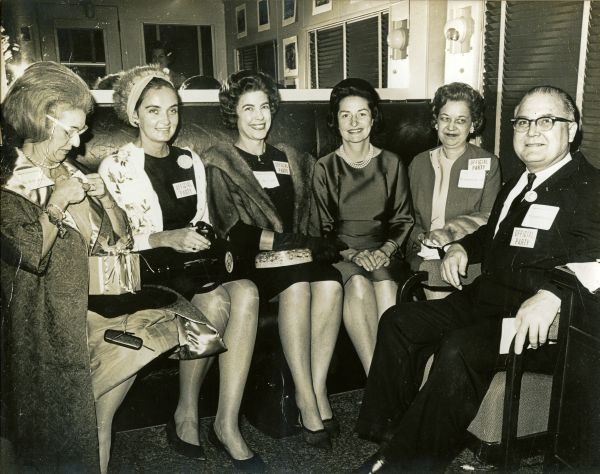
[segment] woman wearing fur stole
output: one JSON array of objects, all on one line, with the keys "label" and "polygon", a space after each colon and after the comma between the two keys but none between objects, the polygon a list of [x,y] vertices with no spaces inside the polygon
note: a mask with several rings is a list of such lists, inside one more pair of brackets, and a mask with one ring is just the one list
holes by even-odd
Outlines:
[{"label": "woman wearing fur stole", "polygon": [[341,320],[342,290],[339,273],[329,264],[339,258],[339,251],[344,247],[331,239],[318,237],[318,227],[314,225],[315,211],[310,189],[315,160],[307,154],[300,154],[288,147],[275,148],[265,141],[279,103],[278,92],[271,78],[261,73],[242,71],[230,76],[218,95],[225,126],[238,131],[235,144],[221,144],[208,150],[202,158],[206,167],[209,205],[214,227],[220,236],[229,238],[238,252],[256,259],[256,268],[249,269],[250,277],[258,286],[260,298],[265,302],[279,295],[279,329],[283,350],[295,384],[296,403],[300,412],[304,439],[308,444],[325,449],[331,449],[331,436],[340,431],[327,397],[326,379]]}]

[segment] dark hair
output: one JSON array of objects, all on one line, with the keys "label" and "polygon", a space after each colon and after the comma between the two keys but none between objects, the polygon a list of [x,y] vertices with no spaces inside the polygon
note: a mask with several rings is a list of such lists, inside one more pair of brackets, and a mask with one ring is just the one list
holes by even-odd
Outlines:
[{"label": "dark hair", "polygon": [[474,136],[479,135],[484,127],[484,117],[485,105],[484,100],[480,93],[467,84],[459,82],[455,82],[439,87],[436,92],[432,104],[432,112],[433,116],[432,125],[434,126],[440,111],[447,102],[452,101],[461,101],[467,103],[470,113],[474,131],[469,135]]},{"label": "dark hair", "polygon": [[221,85],[219,81],[215,78],[211,76],[196,75],[188,78],[183,82],[179,88],[179,90],[194,89],[220,89]]},{"label": "dark hair", "polygon": [[137,110],[148,91],[152,89],[168,88],[177,93],[176,89],[170,81],[168,73],[157,65],[148,65],[144,66],[138,66],[123,72],[114,86],[114,92],[113,97],[114,109],[118,117],[129,124],[129,118],[127,112],[127,103],[133,87],[136,82],[149,75],[158,76],[152,78],[142,91],[135,105],[135,110]]},{"label": "dark hair", "polygon": [[352,96],[357,96],[367,100],[373,120],[372,132],[377,133],[383,129],[383,116],[379,106],[380,99],[378,94],[371,84],[366,80],[358,78],[346,78],[333,87],[330,97],[330,108],[327,119],[327,124],[331,131],[339,137],[339,125],[337,116],[339,109],[340,103],[344,98]]},{"label": "dark hair", "polygon": [[542,86],[537,86],[532,88],[527,91],[515,109],[516,112],[524,100],[531,95],[540,94],[544,94],[553,96],[559,99],[562,103],[568,116],[567,118],[572,118],[579,126],[580,114],[575,102],[571,96],[567,92],[560,88],[548,85],[544,85]]},{"label": "dark hair", "polygon": [[276,85],[272,78],[265,73],[245,70],[229,75],[226,81],[221,87],[219,93],[220,108],[224,125],[228,128],[234,129],[237,128],[237,115],[236,108],[242,95],[249,92],[262,91],[267,95],[271,112],[274,115],[278,108],[280,99],[278,90]]},{"label": "dark hair", "polygon": [[175,54],[175,50],[171,46],[169,42],[165,41],[158,40],[151,43],[148,51],[149,55],[148,58],[150,62],[152,61],[153,51],[156,50],[163,50],[166,56],[173,62]]},{"label": "dark hair", "polygon": [[93,98],[86,83],[77,75],[65,66],[54,62],[47,61],[35,63],[28,67],[22,76],[16,79],[8,91],[2,106],[2,112],[4,119],[21,139],[40,143],[48,138],[51,127],[46,115],[56,116],[58,108],[78,109],[84,111],[86,115],[91,112],[94,103]]},{"label": "dark hair", "polygon": [[121,71],[117,73],[113,73],[102,77],[97,78],[93,85],[92,89],[103,90],[112,90],[119,79],[122,73]]}]

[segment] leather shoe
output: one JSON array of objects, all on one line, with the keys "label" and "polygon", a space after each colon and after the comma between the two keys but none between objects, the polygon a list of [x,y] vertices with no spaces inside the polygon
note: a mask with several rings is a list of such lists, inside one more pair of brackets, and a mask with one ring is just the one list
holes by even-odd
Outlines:
[{"label": "leather shoe", "polygon": [[335,438],[340,435],[340,426],[339,422],[335,416],[330,417],[332,418],[322,420],[323,426],[324,424],[324,429],[328,432],[331,438]]},{"label": "leather shoe", "polygon": [[366,460],[361,467],[354,471],[357,474],[391,473],[394,472],[393,464],[382,454],[378,451]]},{"label": "leather shoe", "polygon": [[261,457],[257,453],[253,453],[253,456],[247,459],[240,460],[236,459],[230,454],[225,445],[218,437],[213,424],[208,433],[208,439],[211,444],[218,449],[226,453],[230,459],[233,465],[237,470],[249,472],[264,472],[267,467]]},{"label": "leather shoe", "polygon": [[332,446],[331,437],[329,433],[325,428],[318,430],[313,431],[305,427],[302,422],[301,416],[299,414],[299,423],[302,429],[302,435],[304,442],[314,447],[327,450],[331,450]]},{"label": "leather shoe", "polygon": [[207,460],[202,446],[192,444],[184,441],[178,436],[174,420],[170,420],[166,426],[166,434],[167,440],[171,448],[176,452],[187,457],[200,460]]}]

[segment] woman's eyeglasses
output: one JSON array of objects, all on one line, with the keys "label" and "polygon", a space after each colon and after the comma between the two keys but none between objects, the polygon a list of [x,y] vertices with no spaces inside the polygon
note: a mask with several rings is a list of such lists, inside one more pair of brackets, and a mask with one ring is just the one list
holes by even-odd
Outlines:
[{"label": "woman's eyeglasses", "polygon": [[54,117],[50,116],[51,115],[46,115],[47,118],[60,127],[65,131],[69,139],[72,140],[76,136],[80,136],[85,133],[88,129],[87,125],[80,129],[78,129],[66,125]]}]

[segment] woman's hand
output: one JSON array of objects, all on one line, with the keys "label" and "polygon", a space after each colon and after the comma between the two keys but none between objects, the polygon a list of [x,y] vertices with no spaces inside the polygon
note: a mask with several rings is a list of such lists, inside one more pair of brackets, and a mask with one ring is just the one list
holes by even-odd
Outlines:
[{"label": "woman's hand", "polygon": [[54,190],[48,202],[57,206],[64,211],[70,204],[80,203],[86,196],[86,185],[81,180],[75,177],[70,177],[63,175],[56,177]]},{"label": "woman's hand", "polygon": [[372,252],[368,250],[361,250],[353,256],[351,261],[361,267],[368,271],[372,271],[380,267],[379,266],[378,262]]},{"label": "woman's hand", "polygon": [[437,229],[432,231],[424,236],[424,240],[428,241],[432,246],[442,247],[447,244],[454,240],[450,232],[446,230],[442,229]]},{"label": "woman's hand", "polygon": [[159,232],[151,235],[149,241],[152,247],[169,247],[177,251],[182,252],[191,253],[209,249],[211,245],[210,241],[196,232],[194,228],[180,228],[182,229],[171,230]]},{"label": "woman's hand", "polygon": [[107,191],[105,187],[104,182],[99,174],[93,173],[86,176],[88,188],[86,192],[88,196],[93,197],[99,197],[102,203],[103,198],[107,197]]},{"label": "woman's hand", "polygon": [[375,269],[378,269],[383,267],[387,267],[390,263],[390,258],[386,252],[380,248],[375,250],[371,252],[371,254],[375,260],[377,265]]}]

